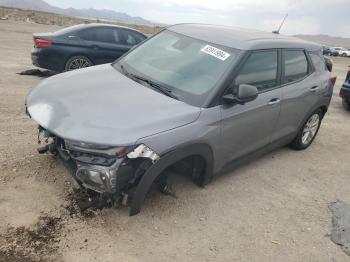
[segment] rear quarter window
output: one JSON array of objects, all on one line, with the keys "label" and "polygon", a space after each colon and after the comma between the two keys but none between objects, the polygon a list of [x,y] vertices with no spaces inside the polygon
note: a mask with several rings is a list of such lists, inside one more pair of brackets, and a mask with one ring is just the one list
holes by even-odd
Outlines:
[{"label": "rear quarter window", "polygon": [[139,43],[145,39],[142,35],[129,30],[125,30],[121,29],[122,30],[119,30],[120,39],[119,40],[120,44],[131,46],[137,45]]},{"label": "rear quarter window", "polygon": [[321,55],[314,53],[309,53],[309,55],[311,59],[315,69],[316,73],[322,73],[326,71],[327,69],[325,59],[324,60],[323,55]]},{"label": "rear quarter window", "polygon": [[283,81],[284,83],[288,83],[296,81],[301,79],[307,76],[309,72],[309,66],[307,58],[304,51],[302,50],[285,50],[284,53],[284,72]]}]

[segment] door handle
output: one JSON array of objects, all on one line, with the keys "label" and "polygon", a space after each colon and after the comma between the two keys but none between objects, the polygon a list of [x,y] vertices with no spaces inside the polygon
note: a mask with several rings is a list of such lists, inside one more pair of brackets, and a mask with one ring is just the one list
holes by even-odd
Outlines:
[{"label": "door handle", "polygon": [[314,86],[309,90],[312,92],[314,92],[318,90],[320,88],[318,86]]},{"label": "door handle", "polygon": [[268,103],[268,105],[272,105],[280,103],[280,99],[278,98],[275,98],[271,99]]}]

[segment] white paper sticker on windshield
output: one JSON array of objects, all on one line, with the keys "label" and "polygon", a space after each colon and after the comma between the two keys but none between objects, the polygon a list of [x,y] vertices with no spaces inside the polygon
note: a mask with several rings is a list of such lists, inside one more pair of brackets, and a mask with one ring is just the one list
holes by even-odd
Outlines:
[{"label": "white paper sticker on windshield", "polygon": [[201,50],[203,52],[210,55],[215,57],[223,61],[227,59],[230,55],[230,54],[224,51],[209,45],[205,45]]}]

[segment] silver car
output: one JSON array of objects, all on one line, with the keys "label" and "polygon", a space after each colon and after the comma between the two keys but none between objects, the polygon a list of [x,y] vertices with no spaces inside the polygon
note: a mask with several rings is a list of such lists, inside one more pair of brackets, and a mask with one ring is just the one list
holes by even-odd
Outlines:
[{"label": "silver car", "polygon": [[31,91],[26,100],[27,114],[39,124],[39,136],[46,144],[38,149],[40,153],[51,153],[64,160],[81,189],[88,193],[91,205],[99,207],[107,205],[114,206],[124,203],[130,205],[130,215],[137,214],[152,184],[157,183],[164,193],[169,191],[167,180],[168,169],[174,168],[190,176],[194,183],[204,187],[215,175],[227,172],[244,162],[278,147],[289,145],[298,150],[307,148],[315,138],[332,96],[334,83],[326,66],[321,45],[277,34],[219,26],[195,24],[179,24],[167,28],[144,42],[113,63],[96,66],[56,75],[41,82]]}]

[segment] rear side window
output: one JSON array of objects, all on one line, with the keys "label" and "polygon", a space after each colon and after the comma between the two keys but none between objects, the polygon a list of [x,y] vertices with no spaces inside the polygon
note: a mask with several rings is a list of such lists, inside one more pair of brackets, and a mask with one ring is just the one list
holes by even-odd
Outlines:
[{"label": "rear side window", "polygon": [[288,83],[296,81],[301,79],[308,75],[309,69],[308,61],[303,50],[285,50],[284,53],[284,75],[283,79],[284,79],[283,83]]},{"label": "rear side window", "polygon": [[109,28],[92,28],[81,31],[78,35],[82,38],[82,39],[90,41],[102,42],[109,43],[116,43],[115,36],[113,30]]},{"label": "rear side window", "polygon": [[86,29],[81,31],[77,34],[81,39],[85,40],[92,41],[97,41],[97,36],[96,38],[95,30],[93,29]]},{"label": "rear side window", "polygon": [[314,53],[309,53],[309,55],[311,59],[315,69],[317,73],[322,73],[327,70],[325,58],[324,60],[323,55],[321,55]]},{"label": "rear side window", "polygon": [[259,91],[263,91],[277,86],[278,59],[277,50],[271,50],[267,51],[263,51],[253,52],[249,57],[241,69],[235,80],[235,85],[236,87],[241,84],[248,84],[256,86]]}]

